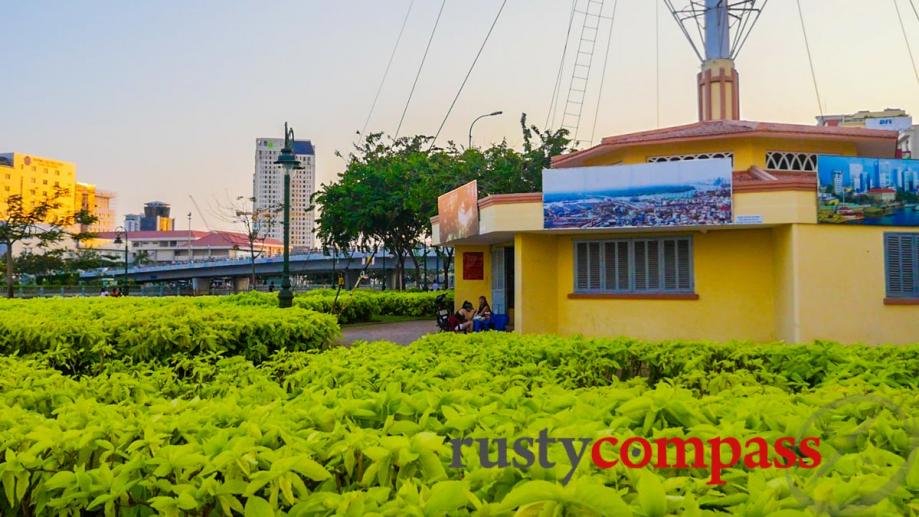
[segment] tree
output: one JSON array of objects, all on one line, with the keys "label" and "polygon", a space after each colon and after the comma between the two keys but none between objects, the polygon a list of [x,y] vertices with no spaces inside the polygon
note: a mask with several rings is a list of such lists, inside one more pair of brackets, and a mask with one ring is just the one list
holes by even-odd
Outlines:
[{"label": "tree", "polygon": [[358,249],[374,254],[382,247],[395,255],[398,288],[404,288],[406,258],[411,258],[417,265],[417,259],[412,252],[429,222],[423,218],[427,212],[423,208],[426,203],[430,203],[425,178],[429,172],[428,145],[431,139],[424,136],[404,137],[387,143],[381,133],[367,135],[363,142],[357,145],[348,157],[345,171],[338,175],[338,182],[322,185],[313,198],[313,202],[323,208],[317,220],[318,234],[327,253],[348,249]]},{"label": "tree", "polygon": [[255,289],[257,280],[256,271],[256,259],[263,255],[266,249],[264,245],[270,234],[273,227],[278,221],[278,213],[282,210],[282,206],[272,207],[268,209],[255,211],[254,207],[255,201],[254,197],[237,196],[235,200],[222,206],[220,210],[220,217],[225,221],[233,224],[242,226],[247,240],[247,250],[250,261],[251,270],[250,277],[250,289]]},{"label": "tree", "polygon": [[570,145],[572,141],[568,136],[568,130],[563,128],[555,130],[540,130],[534,125],[527,126],[526,114],[523,113],[520,121],[524,139],[523,146],[523,169],[520,175],[524,189],[516,192],[542,192],[542,171],[551,166],[551,157],[576,150]]},{"label": "tree", "polygon": [[78,214],[61,214],[62,199],[69,194],[68,190],[57,186],[54,191],[32,203],[25,203],[21,194],[15,194],[8,197],[5,210],[4,220],[0,221],[0,243],[6,246],[6,272],[7,298],[14,298],[15,270],[15,262],[13,255],[15,245],[24,241],[34,241],[37,248],[46,248],[52,244],[59,243],[66,235],[79,235],[81,233],[70,234],[67,230],[78,218]]},{"label": "tree", "polygon": [[102,255],[96,250],[89,248],[81,248],[64,258],[64,267],[66,271],[75,272],[106,267],[115,267],[121,263],[116,260],[112,260]]},{"label": "tree", "polygon": [[132,262],[132,265],[136,267],[143,266],[151,263],[153,261],[150,257],[149,250],[142,250],[135,252]]},{"label": "tree", "polygon": [[[419,135],[392,140],[379,133],[367,134],[348,156],[346,167],[334,183],[322,184],[311,200],[322,209],[317,220],[317,235],[327,253],[358,248],[375,254],[381,246],[396,256],[399,287],[404,287],[406,258],[412,260],[416,273],[416,278],[420,278],[420,264],[415,250],[430,242],[430,218],[437,214],[437,196],[476,179],[480,197],[492,194],[523,192],[538,192],[541,188],[542,170],[548,167],[552,156],[568,151],[570,142],[566,130],[547,131],[528,126],[525,113],[520,119],[524,148],[520,153],[504,141],[482,150],[475,148],[460,149],[452,141],[442,148],[431,146],[431,137]],[[444,263],[445,286],[453,256],[453,249],[438,247],[435,251]]]},{"label": "tree", "polygon": [[53,250],[43,253],[35,253],[30,249],[26,249],[14,259],[14,270],[20,274],[32,275],[38,278],[49,276],[63,271],[66,267],[63,255],[63,250]]}]

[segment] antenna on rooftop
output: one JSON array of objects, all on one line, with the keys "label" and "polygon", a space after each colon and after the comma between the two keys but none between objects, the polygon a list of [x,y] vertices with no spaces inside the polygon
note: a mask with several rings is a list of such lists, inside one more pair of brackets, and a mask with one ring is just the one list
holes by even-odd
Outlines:
[{"label": "antenna on rooftop", "polygon": [[698,76],[699,96],[699,121],[739,119],[739,82],[734,62],[756,24],[768,0],[663,0],[703,66]]}]

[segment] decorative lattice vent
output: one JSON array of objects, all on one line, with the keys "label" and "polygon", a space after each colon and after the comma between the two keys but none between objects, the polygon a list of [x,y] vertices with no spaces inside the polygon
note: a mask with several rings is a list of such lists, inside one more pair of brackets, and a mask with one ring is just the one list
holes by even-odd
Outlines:
[{"label": "decorative lattice vent", "polygon": [[648,163],[653,163],[672,162],[690,160],[715,159],[718,158],[727,158],[731,159],[733,164],[733,152],[714,152],[712,153],[704,153],[680,155],[658,156],[650,157],[647,159]]},{"label": "decorative lattice vent", "polygon": [[817,154],[813,153],[802,153],[788,152],[772,151],[766,153],[766,169],[771,170],[814,172],[817,170]]}]

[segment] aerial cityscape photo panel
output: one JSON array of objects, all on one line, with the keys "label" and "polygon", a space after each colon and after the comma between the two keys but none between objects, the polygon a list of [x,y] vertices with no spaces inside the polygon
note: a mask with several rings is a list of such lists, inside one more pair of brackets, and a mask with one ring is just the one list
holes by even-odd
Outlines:
[{"label": "aerial cityscape photo panel", "polygon": [[732,220],[732,164],[729,158],[713,159],[645,164],[551,169],[543,170],[544,227],[548,229],[578,228],[656,227],[730,224]]},{"label": "aerial cityscape photo panel", "polygon": [[919,160],[870,158],[822,155],[818,157],[818,222],[838,224],[900,226],[919,226]]}]

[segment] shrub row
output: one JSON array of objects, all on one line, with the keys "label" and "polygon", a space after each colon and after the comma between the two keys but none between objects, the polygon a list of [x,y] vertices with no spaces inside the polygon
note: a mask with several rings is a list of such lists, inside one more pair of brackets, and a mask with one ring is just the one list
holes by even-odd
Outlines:
[{"label": "shrub row", "polygon": [[[0,474],[2,514],[58,514],[85,511],[124,515],[179,514],[314,515],[462,515],[708,515],[718,513],[785,516],[835,514],[903,515],[915,512],[919,483],[915,437],[919,436],[919,396],[912,372],[919,346],[869,348],[822,344],[810,348],[701,343],[650,344],[624,340],[594,340],[488,333],[474,336],[434,335],[409,347],[372,343],[314,353],[281,351],[257,366],[242,358],[172,357],[170,366],[110,363],[106,372],[73,379],[47,369],[35,360],[0,357]],[[824,466],[819,469],[750,469],[741,464],[724,471],[725,485],[709,485],[706,469],[597,469],[588,461],[582,462],[566,487],[561,482],[571,468],[564,446],[553,444],[546,458],[556,466],[484,468],[474,446],[461,451],[465,468],[453,468],[449,438],[533,438],[544,428],[554,437],[737,437],[741,442],[758,435],[771,443],[780,436],[820,436]],[[800,380],[799,361],[810,361],[819,373]],[[707,384],[698,379],[703,373],[715,380]]]},{"label": "shrub row", "polygon": [[20,355],[41,354],[54,366],[66,372],[84,372],[87,368],[112,360],[142,361],[167,358],[176,354],[208,354],[239,355],[254,361],[260,361],[276,350],[303,350],[318,349],[333,344],[341,333],[333,317],[298,308],[283,310],[267,306],[240,306],[220,303],[214,298],[185,299],[168,298],[101,298],[10,300],[0,302],[0,353]]},{"label": "shrub row", "polygon": [[[298,294],[294,297],[294,304],[299,307],[329,314],[336,314],[341,324],[371,321],[377,315],[421,317],[433,317],[435,312],[435,300],[438,295],[445,294],[447,303],[452,305],[453,291],[444,291],[416,292],[357,290],[348,291],[344,290],[338,293],[337,301],[335,290],[321,289]],[[231,304],[254,305],[273,305],[277,303],[277,295],[271,293],[250,292],[224,297],[221,301]]]},{"label": "shrub row", "polygon": [[446,389],[468,389],[486,381],[501,390],[517,386],[532,388],[553,385],[568,389],[613,386],[636,379],[653,387],[661,383],[687,389],[701,395],[712,394],[737,385],[766,385],[792,393],[853,380],[867,384],[912,389],[919,387],[919,346],[869,346],[820,343],[805,345],[696,342],[648,342],[624,338],[612,339],[526,335],[486,332],[466,336],[449,333],[429,334],[406,348],[364,346],[349,350],[332,350],[290,370],[281,369],[277,371],[278,380],[294,390],[320,380],[331,385],[351,382],[380,389],[390,382],[397,382],[414,389],[426,389],[432,381]]}]

